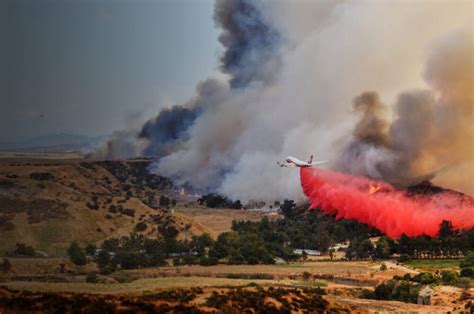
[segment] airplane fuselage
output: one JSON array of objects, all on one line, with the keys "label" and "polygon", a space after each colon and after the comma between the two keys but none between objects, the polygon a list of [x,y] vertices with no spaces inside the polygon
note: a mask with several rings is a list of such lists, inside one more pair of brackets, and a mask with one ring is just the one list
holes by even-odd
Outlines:
[{"label": "airplane fuselage", "polygon": [[294,157],[290,156],[289,155],[286,159],[286,162],[289,164],[294,166],[295,167],[312,167],[312,164],[309,163],[298,159]]},{"label": "airplane fuselage", "polygon": [[277,162],[277,164],[281,167],[299,167],[301,168],[314,167],[324,163],[329,162],[329,160],[323,161],[319,161],[313,162],[313,156],[311,155],[310,159],[306,162],[292,156],[288,156],[285,160],[285,163],[281,163]]}]

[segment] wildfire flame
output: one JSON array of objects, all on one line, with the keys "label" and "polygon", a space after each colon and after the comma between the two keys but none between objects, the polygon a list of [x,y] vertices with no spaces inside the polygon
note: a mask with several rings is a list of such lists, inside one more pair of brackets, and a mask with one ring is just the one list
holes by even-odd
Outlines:
[{"label": "wildfire flame", "polygon": [[373,194],[378,192],[381,188],[381,186],[379,184],[375,183],[376,184],[371,184],[369,190],[369,194]]}]

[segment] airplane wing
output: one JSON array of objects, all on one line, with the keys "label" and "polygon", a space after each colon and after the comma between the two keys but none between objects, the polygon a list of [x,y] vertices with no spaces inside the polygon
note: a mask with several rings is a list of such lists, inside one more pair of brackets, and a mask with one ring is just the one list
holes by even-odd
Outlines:
[{"label": "airplane wing", "polygon": [[293,164],[281,163],[277,161],[277,165],[281,167],[297,167]]},{"label": "airplane wing", "polygon": [[324,161],[319,161],[313,162],[312,161],[311,166],[317,166],[325,163],[330,162],[330,160],[326,160]]}]

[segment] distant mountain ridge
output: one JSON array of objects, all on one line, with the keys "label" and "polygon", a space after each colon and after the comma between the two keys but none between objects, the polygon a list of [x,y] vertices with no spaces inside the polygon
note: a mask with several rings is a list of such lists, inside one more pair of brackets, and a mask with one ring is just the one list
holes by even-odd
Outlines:
[{"label": "distant mountain ridge", "polygon": [[94,137],[74,134],[62,133],[57,134],[47,135],[23,139],[15,141],[11,141],[0,139],[0,151],[29,152],[60,152],[75,151],[88,152],[105,138],[105,136],[98,136]]}]

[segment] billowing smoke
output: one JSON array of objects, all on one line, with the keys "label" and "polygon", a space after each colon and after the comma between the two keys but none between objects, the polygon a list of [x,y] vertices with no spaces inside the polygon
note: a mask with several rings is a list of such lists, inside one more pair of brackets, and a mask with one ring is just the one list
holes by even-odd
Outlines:
[{"label": "billowing smoke", "polygon": [[205,110],[212,110],[212,106],[217,106],[224,98],[228,90],[227,83],[209,79],[199,83],[196,88],[197,96],[187,103],[183,105],[176,105],[171,108],[162,110],[157,117],[146,122],[138,135],[138,139],[145,139],[149,142],[147,146],[141,153],[148,156],[154,156],[159,158],[175,151],[189,138],[187,131],[189,127],[193,125],[197,117]]},{"label": "billowing smoke", "polygon": [[218,40],[226,50],[220,59],[220,66],[222,71],[230,75],[230,87],[237,88],[248,86],[252,81],[257,81],[266,83],[273,78],[278,67],[279,59],[275,53],[280,41],[280,37],[278,33],[265,18],[263,8],[263,4],[256,1],[248,0],[217,0],[215,6],[215,22],[223,30]]},{"label": "billowing smoke", "polygon": [[227,83],[213,79],[208,79],[197,84],[196,89],[196,95],[185,104],[163,109],[156,117],[149,120],[140,128],[130,128],[126,130],[114,132],[105,143],[98,146],[88,157],[95,159],[118,159],[143,156],[152,156],[158,158],[165,156],[179,149],[189,137],[188,130],[194,123],[197,117],[205,110],[212,110],[212,108],[219,105],[222,100],[226,97],[229,87]]},{"label": "billowing smoke", "polygon": [[85,156],[88,158],[97,159],[123,159],[133,157],[140,156],[144,150],[148,146],[148,142],[145,138],[137,138],[138,130],[134,128],[124,130],[116,131],[110,136],[106,142],[101,144]]},{"label": "billowing smoke", "polygon": [[[393,110],[394,119],[390,120],[385,114],[388,108],[379,100],[377,93],[364,93],[354,99],[354,109],[362,116],[353,131],[352,139],[344,148],[339,161],[339,168],[344,171],[377,179],[382,179],[398,186],[405,186],[433,177],[438,173],[444,182],[454,187],[472,192],[474,169],[474,149],[472,144],[474,139],[474,119],[473,112],[474,100],[472,87],[474,82],[474,45],[472,33],[462,32],[452,35],[444,40],[432,53],[426,65],[425,76],[428,83],[432,86],[432,90],[417,90],[405,92],[399,95]],[[465,173],[459,180],[460,168]]]},{"label": "billowing smoke", "polygon": [[443,220],[451,221],[455,229],[468,229],[474,227],[474,200],[470,197],[451,191],[441,191],[431,194],[412,195],[408,196],[405,192],[397,190],[387,183],[374,181],[364,177],[360,177],[324,170],[314,170],[310,168],[301,168],[301,184],[305,193],[311,201],[311,208],[320,208],[324,211],[336,215],[336,219],[340,218],[353,219],[377,228],[385,234],[391,237],[398,237],[404,234],[411,236],[426,235],[435,236],[438,232],[439,226]]},{"label": "billowing smoke", "polygon": [[300,188],[298,173],[289,169],[276,169],[276,161],[290,154],[303,159],[312,154],[321,159],[333,159],[329,167],[336,170],[386,181],[398,186],[433,177],[438,184],[472,193],[474,188],[472,140],[473,73],[472,12],[471,4],[466,2],[405,2],[261,1],[232,0],[215,2],[215,21],[223,31],[219,39],[225,49],[220,59],[220,69],[229,77],[215,97],[197,90],[200,106],[192,102],[169,110],[178,114],[166,113],[172,119],[156,117],[140,132],[150,145],[142,151],[161,156],[152,169],[172,178],[178,183],[189,184],[198,189],[217,191],[234,199],[249,200],[269,200],[287,197],[302,200],[304,196]]}]

